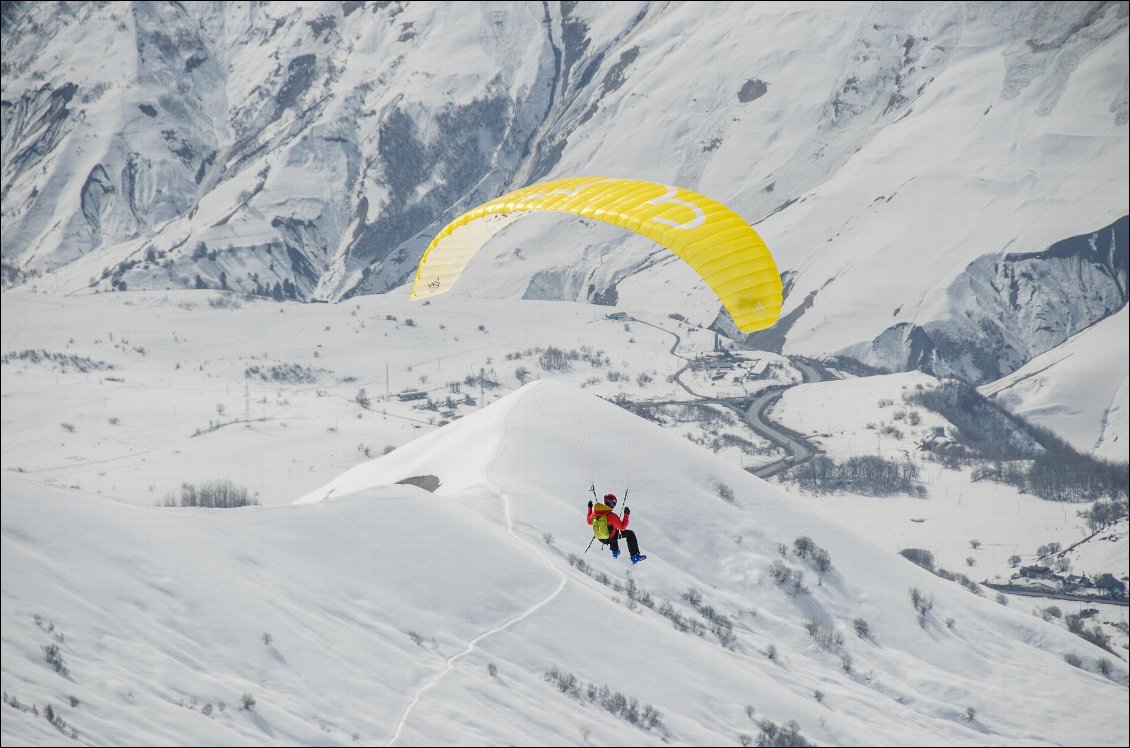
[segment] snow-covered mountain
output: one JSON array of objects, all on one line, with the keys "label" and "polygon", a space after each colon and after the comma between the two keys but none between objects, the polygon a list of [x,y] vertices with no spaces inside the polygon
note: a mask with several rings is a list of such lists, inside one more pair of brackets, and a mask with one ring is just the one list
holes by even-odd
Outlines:
[{"label": "snow-covered mountain", "polygon": [[[0,354],[3,743],[178,744],[802,744],[895,745],[1128,744],[1125,608],[1119,601],[997,596],[977,582],[1006,583],[1019,564],[1050,563],[1085,575],[1127,577],[1125,518],[1096,532],[1089,505],[1048,501],[1002,478],[1047,451],[1024,425],[986,432],[1013,443],[1016,464],[952,460],[919,446],[960,436],[981,415],[1012,423],[962,383],[973,409],[946,415],[914,399],[952,375],[1088,453],[1127,462],[1130,13],[1126,3],[349,3],[3,3]],[[577,174],[636,177],[686,186],[725,202],[754,224],[777,258],[787,297],[779,324],[742,337],[696,274],[657,245],[604,224],[541,213],[507,225],[479,254],[449,295],[412,303],[405,285],[432,235],[464,210],[511,188]],[[808,494],[788,469],[803,440],[826,461],[877,460],[915,477],[910,488],[878,498],[861,486]],[[590,549],[583,514],[589,486],[627,492],[647,560],[637,568]],[[221,510],[165,506],[208,485],[244,494],[261,505]],[[905,549],[929,553],[951,582],[908,562]],[[802,537],[827,552],[831,570],[794,552]]]},{"label": "snow-covered mountain", "polygon": [[1114,461],[1125,461],[1129,447],[1125,442],[1130,429],[1130,380],[1125,369],[1130,342],[1130,313],[1124,306],[1121,311],[1086,330],[1054,349],[1036,357],[1012,374],[981,388],[983,392],[1009,410],[1060,435],[1075,448]]},{"label": "snow-covered mountain", "polygon": [[[60,292],[115,288],[224,287],[306,299],[337,299],[395,288],[409,278],[430,236],[462,210],[496,194],[545,178],[602,172],[681,184],[723,200],[756,225],[777,257],[789,293],[782,324],[753,341],[759,347],[809,355],[848,354],[876,367],[956,373],[980,383],[998,378],[1127,304],[1128,23],[1126,3],[889,4],[501,3],[4,4],[2,166],[4,283]],[[712,324],[720,307],[703,285],[648,242],[563,219],[545,219],[499,236],[481,259],[479,293],[645,305],[664,285],[680,289],[661,311]]]},{"label": "snow-covered mountain", "polygon": [[[798,505],[790,496],[667,431],[568,385],[539,380],[466,418],[343,475],[299,505],[225,510],[137,507],[7,474],[3,478],[4,741],[41,743],[72,732],[81,743],[509,744],[514,742],[714,745],[752,741],[772,722],[818,744],[916,745],[1125,744],[1127,688],[1091,671],[1104,652],[1041,619],[970,593]],[[632,523],[649,558],[624,577],[626,560],[584,549],[586,495],[573,466],[590,463],[604,489],[628,488]],[[790,550],[802,536],[830,555],[831,568],[822,574]],[[399,482],[423,475],[439,479],[434,494]],[[719,496],[719,481],[732,488],[732,501]],[[1112,677],[1126,679],[1120,662]]]}]

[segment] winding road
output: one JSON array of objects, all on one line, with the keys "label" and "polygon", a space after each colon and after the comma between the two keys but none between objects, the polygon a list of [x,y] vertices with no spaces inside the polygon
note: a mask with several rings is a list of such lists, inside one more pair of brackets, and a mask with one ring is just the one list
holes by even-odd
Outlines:
[{"label": "winding road", "polygon": [[[777,386],[756,396],[751,400],[745,397],[724,398],[705,395],[695,392],[680,377],[691,365],[691,360],[677,352],[682,338],[673,331],[652,323],[630,317],[632,321],[648,326],[672,335],[676,339],[669,351],[672,355],[687,362],[672,375],[675,383],[694,398],[696,403],[714,403],[723,405],[740,413],[746,423],[753,431],[785,453],[785,457],[750,471],[761,478],[771,477],[791,467],[812,459],[820,450],[805,439],[801,434],[768,420],[764,414],[792,385]],[[826,381],[831,378],[819,365],[801,357],[789,356],[790,363],[802,373],[803,383]],[[686,401],[650,401],[648,405],[686,404]]]},{"label": "winding road", "polygon": [[[781,396],[790,386],[769,392],[765,392],[755,397],[743,415],[750,428],[787,453],[783,458],[751,471],[760,478],[767,478],[773,476],[794,465],[800,464],[811,459],[821,451],[805,439],[801,434],[766,419],[765,413]],[[827,377],[823,371],[798,357],[789,356],[790,363],[802,373],[803,383],[826,381]]]}]

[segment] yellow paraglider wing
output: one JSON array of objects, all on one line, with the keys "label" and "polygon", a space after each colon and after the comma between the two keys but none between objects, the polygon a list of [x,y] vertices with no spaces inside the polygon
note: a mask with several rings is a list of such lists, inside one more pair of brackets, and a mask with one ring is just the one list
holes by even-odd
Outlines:
[{"label": "yellow paraglider wing", "polygon": [[694,269],[714,291],[741,331],[750,332],[770,327],[779,317],[782,300],[782,286],[778,270],[764,242],[746,221],[724,205],[693,191],[658,183],[622,178],[578,177],[550,181],[523,188],[493,199],[459,216],[440,231],[427,248],[419,264],[411,299],[421,299],[449,291],[475,253],[497,232],[526,213],[537,211],[559,211],[616,225],[642,235],[671,250]]}]

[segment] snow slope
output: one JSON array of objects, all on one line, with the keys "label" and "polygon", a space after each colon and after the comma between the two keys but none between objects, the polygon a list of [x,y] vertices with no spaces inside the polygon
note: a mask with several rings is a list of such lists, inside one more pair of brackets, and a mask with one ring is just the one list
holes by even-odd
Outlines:
[{"label": "snow slope", "polygon": [[[924,495],[869,496],[850,492],[816,495],[797,490],[794,497],[807,508],[851,527],[877,545],[895,552],[914,547],[931,552],[937,567],[980,581],[1004,584],[1018,571],[1017,566],[1050,563],[1037,549],[1052,542],[1073,550],[1064,554],[1070,562],[1068,573],[1094,576],[1108,572],[1125,581],[1128,572],[1126,531],[1113,526],[1095,536],[1078,512],[1089,506],[1048,501],[992,480],[973,480],[974,465],[948,469],[917,446],[939,429],[951,434],[953,426],[937,413],[902,399],[919,388],[936,386],[937,380],[917,372],[800,385],[785,392],[771,414],[782,424],[801,433],[835,460],[874,455],[915,465]],[[1125,605],[1097,604],[1104,611],[1103,630],[1117,642],[1123,657],[1127,642]],[[1097,605],[1089,602],[1014,597],[1006,600],[1022,611],[1053,604],[1070,614]]]},{"label": "snow slope", "polygon": [[[1038,619],[979,598],[799,505],[793,498],[675,436],[567,384],[539,380],[390,454],[349,471],[313,495],[331,497],[303,504],[219,511],[132,506],[6,474],[3,478],[3,689],[25,705],[50,703],[83,743],[509,744],[518,736],[531,743],[724,744],[759,731],[750,718],[797,722],[804,737],[819,743],[868,745],[1013,744],[1121,745],[1127,741],[1125,686],[1063,662],[1063,655],[1077,652],[1091,669],[1102,651]],[[656,607],[631,600],[623,588],[625,564],[595,550],[584,555],[586,480],[575,467],[590,462],[602,490],[626,486],[636,528],[649,559],[630,576]],[[716,619],[729,621],[735,638],[727,649],[716,636],[677,631],[658,611],[665,599],[685,618],[702,620],[682,595],[695,586]],[[584,696],[587,682],[657,708],[660,720],[648,730],[611,716]],[[46,720],[9,706],[3,709],[5,742],[47,743],[60,738]],[[829,551],[834,567],[821,578],[799,558],[778,556],[777,547],[804,534]],[[768,571],[776,559],[803,573],[808,592],[792,596],[774,585]],[[581,680],[579,699],[561,693],[543,675],[554,667]],[[841,632],[843,642],[823,649],[804,629],[809,622]],[[409,473],[440,477],[437,493],[392,484]],[[68,673],[54,672],[40,650],[56,636]],[[909,591],[918,588],[933,604],[920,625]],[[862,640],[852,631],[854,618],[867,620],[872,636]],[[734,504],[718,498],[719,481],[734,489]],[[570,553],[592,564],[593,576],[577,570]],[[251,710],[237,708],[243,692],[256,700]],[[594,639],[613,654],[593,657]],[[602,448],[593,452],[586,431]]]},{"label": "snow slope", "polygon": [[1124,306],[1121,311],[1080,333],[1061,345],[1033,359],[1020,369],[1008,376],[980,388],[981,392],[1009,410],[1036,424],[1047,427],[1080,451],[1093,453],[1108,460],[1125,462],[1130,460],[1130,445],[1126,438],[1130,408],[1130,379],[1124,370],[1130,351],[1130,311]]},{"label": "snow slope", "polygon": [[[940,566],[981,579],[1006,578],[1015,571],[1007,561],[1015,553],[1027,564],[1037,561],[1037,546],[1057,541],[1065,548],[1091,535],[1085,520],[1076,515],[1079,505],[1048,501],[990,480],[971,481],[971,466],[948,470],[916,445],[940,428],[948,433],[953,426],[937,413],[901,399],[919,387],[932,387],[937,380],[917,372],[800,385],[785,392],[772,414],[781,423],[806,435],[825,452],[839,460],[852,456],[875,455],[915,464],[927,495],[922,498],[899,495],[880,498],[851,494],[812,497],[799,493],[799,500],[839,521],[848,522],[873,541],[895,551],[910,547],[931,550]],[[1120,573],[1125,563],[1104,570]],[[967,568],[966,557],[976,559],[973,568]],[[912,412],[920,421],[914,426],[909,422]],[[976,549],[971,546],[973,539],[982,541]]]}]

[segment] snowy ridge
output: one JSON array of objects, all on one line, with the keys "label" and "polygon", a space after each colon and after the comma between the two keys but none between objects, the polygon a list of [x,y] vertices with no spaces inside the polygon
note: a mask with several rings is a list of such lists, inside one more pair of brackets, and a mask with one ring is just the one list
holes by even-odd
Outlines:
[{"label": "snowy ridge", "polygon": [[[348,743],[354,740],[415,744],[502,744],[517,732],[534,742],[583,742],[581,725],[598,741],[616,744],[720,743],[757,730],[744,708],[780,724],[794,718],[808,739],[839,744],[1072,743],[1085,723],[1089,741],[1113,745],[1125,740],[1126,689],[1062,662],[1064,653],[1098,657],[1082,640],[1030,616],[976,597],[798,506],[789,496],[665,431],[566,385],[541,380],[480,411],[475,426],[495,446],[452,470],[446,492],[378,484],[404,467],[443,473],[457,440],[444,428],[416,442],[410,459],[389,454],[336,483],[354,493],[307,504],[224,511],[132,507],[4,476],[4,630],[5,690],[27,705],[77,697],[79,706],[58,711],[89,742],[211,740]],[[734,627],[732,649],[712,637],[679,632],[653,608],[635,604],[570,565],[566,556],[583,551],[585,487],[570,465],[586,456],[584,438],[545,415],[583,412],[602,437],[596,469],[602,486],[629,482],[633,525],[649,558],[632,576],[657,604],[667,598],[688,618],[698,616],[681,597],[691,586]],[[558,692],[542,675],[554,666],[658,708],[662,724],[646,731]],[[805,534],[830,553],[834,566],[818,585],[812,567],[775,549]],[[5,738],[36,742],[57,733],[46,721],[6,709]],[[774,585],[768,571],[774,559],[804,572],[809,592],[793,597]],[[64,638],[65,680],[41,660],[48,620]],[[803,629],[812,621],[842,633],[843,644],[825,651]],[[612,667],[589,653],[603,631],[620,653]],[[615,580],[624,567],[601,552],[585,559]],[[933,601],[921,627],[908,592],[914,586]],[[80,616],[68,602],[77,584],[96,605]],[[871,638],[858,639],[850,623],[857,617],[870,622]],[[717,498],[716,480],[734,488],[734,505]],[[254,709],[236,709],[240,691],[253,694]],[[200,709],[221,699],[228,707],[205,716]],[[1039,688],[1053,678],[1062,688]]]}]

